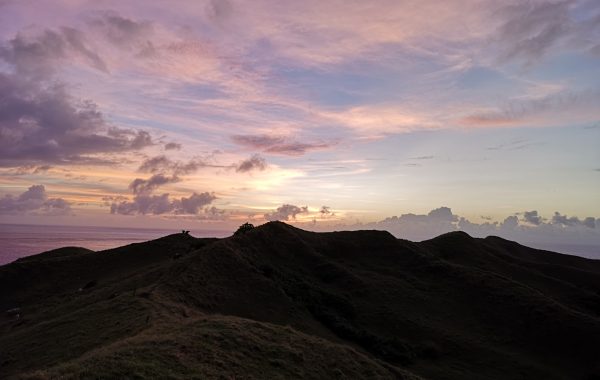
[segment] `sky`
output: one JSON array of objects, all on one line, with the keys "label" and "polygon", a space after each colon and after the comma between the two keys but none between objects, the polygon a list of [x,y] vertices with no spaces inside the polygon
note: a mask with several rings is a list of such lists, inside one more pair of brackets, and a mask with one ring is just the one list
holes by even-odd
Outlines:
[{"label": "sky", "polygon": [[156,1],[58,0],[54,1],[0,0],[0,223],[231,229],[246,221],[256,224],[279,219],[312,230],[375,228],[391,230],[396,236],[419,240],[458,228],[477,236],[498,235],[519,240],[600,245],[600,1],[558,1],[282,1],[268,0]]}]

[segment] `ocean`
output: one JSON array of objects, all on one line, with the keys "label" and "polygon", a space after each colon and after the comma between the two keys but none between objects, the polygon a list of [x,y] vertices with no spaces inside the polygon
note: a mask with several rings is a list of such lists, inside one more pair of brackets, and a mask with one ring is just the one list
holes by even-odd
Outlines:
[{"label": "ocean", "polygon": [[[69,226],[25,225],[0,224],[0,265],[7,264],[19,258],[44,252],[49,250],[67,246],[77,246],[86,248],[96,251],[113,248],[133,243],[147,241],[178,232],[181,230],[167,229],[115,228],[107,227]],[[191,235],[197,237],[223,237],[231,235],[231,231],[191,230]]]},{"label": "ocean", "polygon": [[551,243],[529,242],[519,242],[522,244],[533,248],[545,250],[571,255],[578,256],[590,259],[600,260],[600,246],[596,245],[584,244],[569,244]]},{"label": "ocean", "polygon": [[[87,248],[96,251],[113,248],[133,243],[147,241],[178,232],[181,230],[169,229],[151,229],[116,227],[60,226],[34,225],[0,224],[0,265],[6,264],[19,258],[44,252],[49,250],[67,246],[77,246]],[[548,244],[532,242],[520,242],[530,247],[547,250],[594,259],[600,259],[600,246],[568,244]],[[197,237],[225,237],[231,235],[233,231],[211,230],[192,230],[191,235]]]}]

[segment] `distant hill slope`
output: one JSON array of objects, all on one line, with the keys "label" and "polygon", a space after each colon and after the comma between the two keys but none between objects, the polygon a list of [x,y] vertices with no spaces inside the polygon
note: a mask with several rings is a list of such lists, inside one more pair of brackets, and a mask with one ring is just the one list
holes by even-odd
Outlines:
[{"label": "distant hill slope", "polygon": [[101,252],[69,248],[44,253],[0,267],[0,309],[13,311],[0,316],[0,378],[120,378],[124,377],[197,378],[330,378],[530,379],[592,379],[600,377],[600,262],[528,248],[496,237],[476,239],[458,231],[419,243],[396,239],[387,232],[367,231],[320,233],[307,232],[279,222],[271,222],[240,235],[224,239],[198,239],[181,234]]}]

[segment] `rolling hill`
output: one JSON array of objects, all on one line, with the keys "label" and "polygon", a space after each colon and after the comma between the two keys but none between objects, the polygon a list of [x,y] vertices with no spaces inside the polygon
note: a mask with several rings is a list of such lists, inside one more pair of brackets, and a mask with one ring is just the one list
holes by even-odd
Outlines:
[{"label": "rolling hill", "polygon": [[203,378],[240,379],[244,378],[521,379],[600,379],[600,262],[530,248],[494,236],[479,240],[457,231],[420,243],[400,240],[383,231],[312,233],[278,222],[272,222],[226,239],[197,239],[183,233],[96,253],[72,246],[24,258],[0,268],[0,378],[33,379],[66,378]]}]

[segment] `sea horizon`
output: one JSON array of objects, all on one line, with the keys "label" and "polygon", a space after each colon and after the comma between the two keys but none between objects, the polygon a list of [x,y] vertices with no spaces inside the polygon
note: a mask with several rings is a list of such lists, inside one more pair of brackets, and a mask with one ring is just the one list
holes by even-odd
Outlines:
[{"label": "sea horizon", "polygon": [[[42,224],[16,224],[0,223],[0,266],[10,263],[20,258],[35,255],[54,249],[71,246],[83,247],[95,251],[102,251],[130,244],[148,241],[182,231],[176,228],[113,227],[103,226],[46,225]],[[592,259],[600,261],[600,246],[588,244],[564,244],[530,241],[517,241],[521,244],[532,248]],[[224,238],[231,235],[234,231],[213,229],[196,229],[192,228],[189,233],[197,238],[210,237]]]},{"label": "sea horizon", "polygon": [[[83,247],[95,251],[101,251],[133,243],[148,241],[182,231],[175,228],[110,227],[106,226],[45,225],[41,224],[12,224],[0,223],[0,265],[5,265],[23,257],[34,255],[54,249],[69,246]],[[190,229],[191,236],[200,237],[227,237],[232,231],[203,229]]]}]

